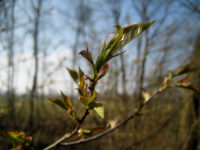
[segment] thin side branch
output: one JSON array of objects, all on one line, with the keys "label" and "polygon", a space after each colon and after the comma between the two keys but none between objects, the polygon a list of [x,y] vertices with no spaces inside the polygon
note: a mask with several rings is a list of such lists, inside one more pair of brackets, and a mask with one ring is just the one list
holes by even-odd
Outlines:
[{"label": "thin side branch", "polygon": [[134,146],[138,146],[148,140],[151,139],[159,133],[160,133],[160,131],[166,127],[170,122],[173,118],[182,108],[189,100],[189,99],[185,101],[180,104],[177,109],[175,109],[164,123],[155,131],[149,135],[148,135],[140,140],[131,145],[124,149],[127,150],[133,148]]},{"label": "thin side branch", "polygon": [[57,146],[68,146],[75,145],[79,144],[84,143],[95,140],[113,131],[129,121],[130,120],[136,117],[138,115],[134,114],[132,114],[129,116],[121,122],[114,127],[107,130],[103,132],[89,138],[76,141],[67,143],[62,143]]},{"label": "thin side branch", "polygon": [[78,128],[77,128],[71,133],[67,133],[58,140],[54,142],[54,143],[43,149],[44,150],[48,150],[52,148],[57,146],[58,144],[62,142],[66,139],[70,138],[71,137],[76,133]]}]

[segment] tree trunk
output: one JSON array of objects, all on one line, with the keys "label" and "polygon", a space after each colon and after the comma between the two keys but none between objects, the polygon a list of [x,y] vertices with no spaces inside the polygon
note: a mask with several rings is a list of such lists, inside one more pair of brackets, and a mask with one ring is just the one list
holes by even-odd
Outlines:
[{"label": "tree trunk", "polygon": [[[183,114],[182,130],[184,130],[180,133],[182,134],[181,137],[186,137],[185,143],[183,149],[184,150],[194,150],[198,149],[198,146],[200,146],[200,138],[199,127],[196,127],[199,125],[200,107],[200,95],[196,93],[194,93],[189,97],[191,100],[185,108]],[[200,52],[200,31],[199,33],[195,44],[193,53],[191,57],[191,65],[192,65],[196,68],[198,70],[190,74],[190,81],[193,85],[200,86],[200,58],[199,60]]]},{"label": "tree trunk", "polygon": [[34,67],[34,74],[32,88],[30,94],[30,114],[29,118],[28,127],[30,128],[30,132],[34,131],[33,130],[34,124],[34,99],[36,95],[37,89],[38,73],[39,62],[38,55],[38,45],[39,29],[39,24],[41,9],[42,4],[42,0],[38,0],[38,3],[37,7],[39,8],[34,8],[35,14],[34,28],[33,35],[33,48],[34,64],[35,62]]},{"label": "tree trunk", "polygon": [[[8,87],[7,91],[8,97],[8,107],[10,111],[9,116],[12,121],[12,124],[15,124],[15,108],[14,104],[15,100],[14,85],[14,53],[14,29],[15,25],[14,14],[15,4],[15,0],[12,0],[11,3],[11,9],[10,16],[6,16],[10,18],[9,20],[8,18],[8,26],[10,26],[10,30],[8,30],[9,37],[8,40]],[[7,9],[6,11],[8,11]]]}]

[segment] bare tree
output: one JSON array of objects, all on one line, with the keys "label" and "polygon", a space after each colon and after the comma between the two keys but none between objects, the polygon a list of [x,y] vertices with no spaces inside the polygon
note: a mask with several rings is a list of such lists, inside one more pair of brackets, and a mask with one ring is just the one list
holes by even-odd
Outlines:
[{"label": "bare tree", "polygon": [[[181,135],[180,135],[184,144],[182,148],[184,150],[189,150],[191,149],[196,150],[199,148],[200,144],[200,139],[199,141],[200,135],[199,129],[200,123],[200,118],[199,120],[200,112],[200,95],[196,93],[194,93],[191,95],[185,94],[185,97],[188,97],[186,98],[191,100],[190,101],[185,107],[182,114],[183,120],[182,124],[181,125],[182,129]],[[200,53],[200,31],[199,31],[197,36],[192,54],[190,60],[191,60],[191,64],[195,69],[196,67],[196,71],[191,73],[189,78],[190,82],[198,86],[200,86],[200,77],[199,79],[200,73],[200,63],[199,59]],[[182,0],[184,1],[180,1],[180,5],[184,7],[192,13],[191,16],[192,16],[196,15],[198,20],[200,17],[200,1],[196,0]]]},{"label": "bare tree", "polygon": [[36,8],[33,4],[34,13],[34,17],[33,36],[33,48],[34,64],[34,75],[33,79],[32,88],[30,94],[30,111],[29,122],[28,124],[32,132],[33,129],[34,123],[34,99],[36,95],[37,90],[38,78],[39,59],[38,57],[39,49],[39,44],[38,46],[39,38],[39,28],[41,12],[42,4],[42,0],[37,0],[37,4]]},{"label": "bare tree", "polygon": [[[14,83],[15,68],[14,65],[14,48],[15,42],[14,44],[15,36],[14,38],[15,32],[14,34],[15,26],[15,6],[16,0],[12,0],[8,2],[4,1],[0,1],[0,6],[2,17],[1,15],[2,22],[2,31],[6,31],[4,32],[5,42],[5,48],[7,51],[7,89],[8,105],[7,105],[10,111],[9,110],[10,119],[13,120],[13,124],[15,124],[15,108],[14,104],[15,100]],[[4,30],[5,27],[9,27],[9,30]]]},{"label": "bare tree", "polygon": [[[120,94],[122,95],[118,94],[117,88],[119,84],[119,73],[115,73],[117,72],[113,69],[112,74],[112,78],[116,79],[114,81],[114,83],[113,88],[114,92],[117,96],[121,96],[122,98],[124,101],[127,100],[126,95],[127,95],[126,90],[126,79],[125,62],[124,55],[120,55],[120,66],[121,80],[122,88],[121,86],[122,94]],[[106,3],[109,7],[111,12],[111,15],[113,19],[113,21],[115,25],[119,25],[120,24],[120,20],[122,12],[122,3],[124,3],[120,0],[107,0]],[[114,60],[115,67],[117,68],[119,67],[117,61],[118,60]],[[121,52],[123,51],[122,49]]]},{"label": "bare tree", "polygon": [[[158,38],[157,36],[159,32],[160,34],[163,29],[164,31],[162,23],[163,24],[166,21],[167,17],[169,14],[169,9],[172,3],[172,1],[171,0],[167,1],[164,3],[162,2],[164,1],[152,1],[144,0],[138,1],[132,0],[133,7],[137,13],[139,17],[142,22],[147,22],[156,18],[157,17],[157,13],[163,9],[164,11],[163,15],[157,21],[156,26],[152,32],[150,33],[148,30],[146,31],[145,32],[144,38],[140,37],[138,40],[137,47],[137,58],[139,61],[138,65],[137,63],[136,85],[135,91],[133,95],[136,103],[136,105],[140,105],[142,98],[141,92],[142,92],[144,84],[145,70],[148,56],[150,52],[154,47],[155,39]],[[160,5],[160,3],[163,3],[163,4],[164,5]]]}]

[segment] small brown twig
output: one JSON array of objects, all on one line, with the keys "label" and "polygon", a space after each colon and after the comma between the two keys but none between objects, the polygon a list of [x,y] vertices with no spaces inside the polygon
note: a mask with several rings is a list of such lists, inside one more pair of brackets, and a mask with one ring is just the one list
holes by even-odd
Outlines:
[{"label": "small brown twig", "polygon": [[[52,144],[43,149],[44,150],[48,150],[59,145],[60,145],[60,143],[67,139],[72,137],[72,136],[76,134],[81,127],[81,126],[88,115],[89,114],[89,110],[87,109],[85,109],[84,115],[82,117],[78,122],[77,126],[76,127],[71,133],[67,133]],[[93,83],[91,82],[89,87],[90,93],[90,95],[92,95],[94,91],[96,84],[97,83]]]}]

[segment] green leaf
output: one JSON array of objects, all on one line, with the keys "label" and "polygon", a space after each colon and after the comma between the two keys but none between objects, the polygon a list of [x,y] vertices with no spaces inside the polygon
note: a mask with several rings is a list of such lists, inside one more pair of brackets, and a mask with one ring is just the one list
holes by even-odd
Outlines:
[{"label": "green leaf", "polygon": [[84,135],[91,135],[91,134],[93,130],[91,129],[84,129],[82,133]]},{"label": "green leaf", "polygon": [[66,110],[68,110],[68,109],[64,103],[65,102],[61,100],[58,98],[52,97],[47,99],[61,107],[62,108]]},{"label": "green leaf", "polygon": [[171,86],[169,87],[177,87],[185,89],[191,90],[195,92],[200,94],[200,87],[195,85],[193,85],[190,83],[185,82],[181,83],[182,82],[178,82],[174,84],[169,85]]},{"label": "green leaf", "polygon": [[31,136],[27,136],[24,132],[20,131],[9,131],[8,134],[11,138],[17,141],[22,142],[28,142],[28,143],[32,141],[32,137]]},{"label": "green leaf", "polygon": [[89,52],[88,48],[87,46],[86,50],[83,50],[78,53],[85,58],[93,65],[94,64],[92,55],[90,51]]},{"label": "green leaf", "polygon": [[176,76],[180,75],[191,72],[195,70],[195,67],[194,69],[191,65],[187,65],[182,67],[176,72],[175,73]]},{"label": "green leaf", "polygon": [[98,95],[99,94],[95,91],[94,91],[91,97],[88,99],[87,104],[87,105],[94,101],[95,99]]},{"label": "green leaf", "polygon": [[110,65],[110,63],[108,62],[102,66],[99,71],[97,79],[98,78],[99,79],[106,75],[109,69]]},{"label": "green leaf", "polygon": [[144,103],[147,103],[145,102],[149,101],[150,97],[151,99],[152,94],[148,93],[150,92],[142,91],[142,95],[144,99]]},{"label": "green leaf", "polygon": [[115,51],[115,52],[123,47],[132,40],[138,36],[145,30],[153,24],[155,23],[155,19],[154,21],[150,22],[135,24],[127,26],[123,28],[123,35],[121,39],[120,43],[118,43],[117,48]]},{"label": "green leaf", "polygon": [[79,100],[84,104],[84,107],[85,105],[87,109],[88,107],[87,106],[88,100],[89,102],[89,97],[83,96],[79,96]]},{"label": "green leaf", "polygon": [[84,88],[85,84],[84,72],[82,71],[80,67],[79,66],[79,71],[78,75],[79,79],[79,84],[78,82],[79,87],[80,87]]},{"label": "green leaf", "polygon": [[69,115],[74,119],[74,120],[79,121],[79,119],[76,113],[73,109],[72,109],[68,110]]},{"label": "green leaf", "polygon": [[93,103],[90,103],[89,108],[95,111],[96,111],[97,114],[102,118],[104,118],[104,108],[103,104],[95,102],[91,102]]},{"label": "green leaf", "polygon": [[98,95],[98,94],[95,90],[90,98],[90,96],[79,96],[79,100],[84,104],[84,107],[85,105],[87,109],[88,107],[88,105],[95,100],[95,99]]},{"label": "green leaf", "polygon": [[72,103],[70,99],[71,98],[68,98],[61,90],[61,95],[62,95],[65,106],[69,107],[68,108],[68,109],[73,107]]},{"label": "green leaf", "polygon": [[130,25],[125,27],[120,27],[122,26],[118,25],[115,26],[117,30],[114,35],[108,43],[107,45],[104,41],[104,46],[103,46],[101,54],[99,55],[95,64],[96,70],[99,71],[102,66],[111,59],[117,55],[116,53],[127,44],[132,40],[138,36],[145,30],[155,22],[155,21],[150,22],[142,23]]},{"label": "green leaf", "polygon": [[67,70],[74,81],[78,84],[78,74],[75,70],[67,68]]}]

